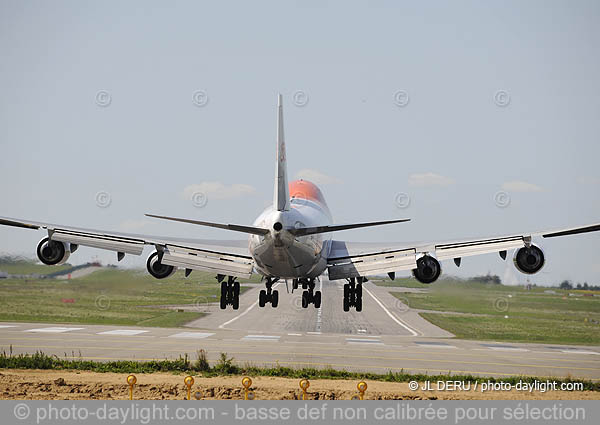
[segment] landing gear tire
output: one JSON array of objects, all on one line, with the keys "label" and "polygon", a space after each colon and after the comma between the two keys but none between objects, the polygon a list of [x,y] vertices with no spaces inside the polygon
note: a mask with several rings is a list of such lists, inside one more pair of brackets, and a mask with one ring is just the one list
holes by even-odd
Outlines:
[{"label": "landing gear tire", "polygon": [[314,299],[314,304],[315,308],[320,308],[321,306],[321,291],[317,291],[315,294]]},{"label": "landing gear tire", "polygon": [[266,302],[266,292],[265,290],[261,290],[259,294],[259,307],[263,308],[265,306]]},{"label": "landing gear tire", "polygon": [[308,297],[308,292],[306,291],[304,291],[302,295],[302,308],[306,309],[307,308],[309,304]]},{"label": "landing gear tire", "polygon": [[279,278],[267,278],[266,285],[266,290],[261,290],[259,294],[259,307],[265,307],[266,303],[271,303],[272,308],[276,308],[278,305],[278,299],[279,299],[277,290],[272,290],[272,286]]},{"label": "landing gear tire", "polygon": [[302,307],[307,309],[309,304],[313,304],[316,308],[320,308],[321,304],[321,291],[314,291],[315,285],[315,279],[305,279],[300,282],[304,290],[302,296]]},{"label": "landing gear tire", "polygon": [[362,283],[365,278],[360,277],[358,278],[353,278],[349,279],[349,283],[345,284],[344,287],[343,310],[348,313],[350,307],[354,307],[357,312],[362,312]]},{"label": "landing gear tire", "polygon": [[221,282],[221,290],[220,303],[220,307],[221,309],[225,309],[227,305],[227,282],[223,282],[225,281]]},{"label": "landing gear tire", "polygon": [[236,310],[239,308],[239,302],[240,286],[239,282],[235,281],[235,277],[229,276],[228,281],[221,281],[221,286],[220,309],[226,309],[227,305],[232,305],[233,309]]}]

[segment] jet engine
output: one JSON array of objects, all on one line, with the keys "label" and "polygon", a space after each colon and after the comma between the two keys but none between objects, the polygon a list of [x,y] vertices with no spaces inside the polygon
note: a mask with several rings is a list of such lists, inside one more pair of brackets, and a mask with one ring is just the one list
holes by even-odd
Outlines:
[{"label": "jet engine", "polygon": [[177,268],[173,266],[167,265],[162,264],[159,260],[159,252],[155,252],[150,255],[147,261],[147,269],[150,274],[154,277],[158,279],[163,279],[172,276],[176,272]]},{"label": "jet engine", "polygon": [[521,272],[527,274],[534,274],[541,270],[545,263],[545,257],[543,251],[535,245],[531,245],[528,247],[523,247],[515,251],[513,261],[516,268]]},{"label": "jet engine", "polygon": [[47,237],[40,241],[37,247],[37,256],[41,262],[47,265],[59,265],[65,263],[68,259],[71,252],[71,248],[69,244],[63,242],[51,240]]},{"label": "jet engine", "polygon": [[417,260],[417,268],[412,270],[414,277],[420,282],[425,284],[429,284],[437,280],[441,273],[441,266],[439,262],[435,258],[428,255],[424,255]]}]

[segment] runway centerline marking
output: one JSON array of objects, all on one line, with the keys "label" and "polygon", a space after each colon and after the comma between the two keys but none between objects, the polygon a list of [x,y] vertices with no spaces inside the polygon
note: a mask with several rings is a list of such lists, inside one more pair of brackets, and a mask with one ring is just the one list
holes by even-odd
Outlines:
[{"label": "runway centerline marking", "polygon": [[140,334],[150,332],[147,330],[123,329],[117,329],[115,330],[105,331],[96,333],[99,335],[111,335],[130,336],[138,335]]},{"label": "runway centerline marking", "polygon": [[[316,328],[315,329],[316,332],[321,333],[322,317],[322,306],[321,304],[317,310]],[[322,291],[323,283],[321,279],[320,281],[320,285],[319,290],[322,297]]]},{"label": "runway centerline marking", "polygon": [[[232,323],[240,318],[244,316],[253,308],[258,304],[258,301],[256,301],[251,305],[243,312],[239,315],[229,320],[218,326],[219,329],[227,329],[224,327]],[[272,288],[273,289],[280,285],[281,282],[277,282]]]},{"label": "runway centerline marking", "polygon": [[363,286],[363,288],[376,302],[392,320],[407,330],[413,335],[411,336],[418,336],[419,334],[411,328],[402,322],[398,319],[384,306],[382,302],[373,295],[367,288]]},{"label": "runway centerline marking", "polygon": [[47,328],[42,328],[30,329],[23,331],[26,332],[31,332],[50,333],[62,333],[72,331],[82,330],[86,328],[68,327],[45,327]]}]

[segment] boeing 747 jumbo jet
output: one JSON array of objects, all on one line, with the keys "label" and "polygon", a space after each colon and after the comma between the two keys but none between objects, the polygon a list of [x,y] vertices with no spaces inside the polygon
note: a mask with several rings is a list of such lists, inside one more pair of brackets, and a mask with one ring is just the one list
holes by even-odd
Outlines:
[{"label": "boeing 747 jumbo jet", "polygon": [[223,229],[248,234],[248,240],[219,242],[210,240],[166,238],[102,231],[10,218],[0,217],[0,224],[31,229],[45,229],[48,233],[37,245],[37,255],[40,261],[48,265],[62,264],[81,246],[93,247],[117,252],[119,262],[126,254],[141,255],[145,245],[155,246],[147,261],[147,270],[156,279],[168,278],[179,268],[185,269],[186,278],[194,270],[212,271],[221,285],[220,308],[224,309],[229,305],[238,310],[240,289],[238,278],[248,278],[253,272],[261,274],[266,287],[259,295],[259,306],[263,307],[269,302],[273,308],[278,306],[278,291],[272,289],[274,283],[282,279],[291,281],[292,290],[303,287],[302,305],[305,309],[311,304],[318,309],[321,304],[321,292],[315,290],[316,281],[327,271],[329,280],[346,280],[343,293],[343,307],[346,312],[352,307],[357,311],[362,311],[362,285],[369,276],[388,274],[393,280],[397,271],[410,270],[418,281],[428,284],[434,282],[441,274],[440,261],[452,259],[458,267],[463,257],[496,252],[505,261],[508,250],[515,250],[513,260],[516,267],[521,273],[536,274],[545,264],[544,252],[532,242],[532,237],[548,238],[596,231],[600,230],[600,224],[547,231],[449,242],[437,242],[413,244],[376,244],[352,243],[332,238],[332,234],[343,230],[405,222],[409,219],[336,225],[321,192],[317,186],[307,181],[299,180],[288,183],[283,124],[282,98],[278,96],[276,169],[273,205],[268,207],[251,225],[225,224],[147,214],[149,217]]}]

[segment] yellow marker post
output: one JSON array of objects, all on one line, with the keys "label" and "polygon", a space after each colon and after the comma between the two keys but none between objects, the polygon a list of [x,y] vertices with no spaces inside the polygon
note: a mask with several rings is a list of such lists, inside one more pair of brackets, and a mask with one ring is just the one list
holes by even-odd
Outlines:
[{"label": "yellow marker post", "polygon": [[254,393],[248,390],[252,386],[252,381],[250,377],[244,377],[242,380],[242,384],[244,388],[244,400],[253,400],[254,398]]},{"label": "yellow marker post", "polygon": [[194,378],[191,376],[186,376],[184,379],[184,383],[187,387],[187,400],[191,400],[191,387],[193,386],[194,382]]},{"label": "yellow marker post", "polygon": [[131,374],[127,377],[126,381],[129,386],[129,399],[132,400],[133,400],[133,388],[137,381],[137,379],[135,375]]},{"label": "yellow marker post", "polygon": [[366,391],[368,386],[367,386],[366,382],[362,381],[357,384],[357,388],[359,392],[359,400],[363,400],[364,396],[364,394]]},{"label": "yellow marker post", "polygon": [[300,387],[303,393],[302,396],[302,400],[306,400],[307,395],[307,391],[305,391],[309,388],[310,384],[308,380],[306,379],[302,379],[299,384]]}]

